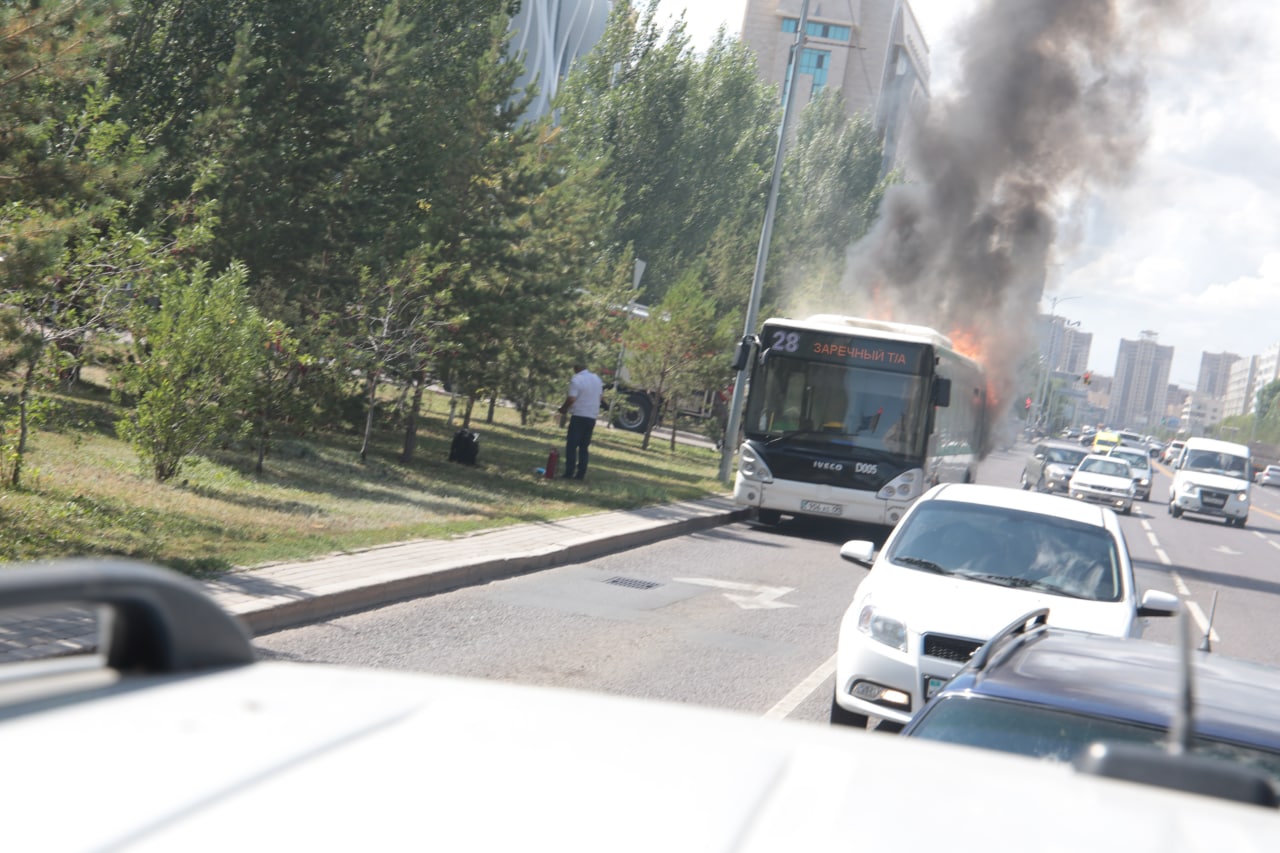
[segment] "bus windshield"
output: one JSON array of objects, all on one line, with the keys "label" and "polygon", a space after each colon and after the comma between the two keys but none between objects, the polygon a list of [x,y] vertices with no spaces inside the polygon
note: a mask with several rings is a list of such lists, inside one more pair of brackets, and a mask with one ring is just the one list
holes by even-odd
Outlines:
[{"label": "bus windshield", "polygon": [[915,457],[924,454],[929,399],[926,384],[920,376],[804,360],[778,355],[766,359],[753,378],[754,388],[749,399],[745,427],[749,437],[768,439],[788,438],[798,442],[852,446]]}]

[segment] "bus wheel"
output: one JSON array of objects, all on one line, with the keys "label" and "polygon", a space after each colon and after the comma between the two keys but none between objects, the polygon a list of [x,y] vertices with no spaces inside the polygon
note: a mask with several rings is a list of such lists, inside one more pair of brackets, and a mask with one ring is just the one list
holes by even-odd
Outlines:
[{"label": "bus wheel", "polygon": [[617,428],[640,433],[645,433],[652,415],[652,402],[646,394],[639,392],[628,392],[622,399],[618,401],[613,423]]}]

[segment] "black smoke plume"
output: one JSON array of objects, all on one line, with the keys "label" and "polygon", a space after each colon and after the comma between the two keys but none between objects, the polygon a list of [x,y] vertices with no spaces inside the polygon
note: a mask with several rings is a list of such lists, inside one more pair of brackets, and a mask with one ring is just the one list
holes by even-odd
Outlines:
[{"label": "black smoke plume", "polygon": [[1146,140],[1143,114],[1146,92],[1141,59],[1160,29],[1172,23],[1176,4],[1151,0],[987,0],[957,34],[962,57],[954,92],[932,101],[926,120],[908,139],[907,180],[887,193],[876,227],[852,248],[847,283],[854,303],[896,320],[919,323],[975,340],[990,377],[992,404],[1002,413],[1019,384],[1017,368],[1031,350],[1035,316],[1050,276],[1051,259],[1066,252],[1058,238],[1072,206],[1098,187],[1120,185],[1130,178]]}]

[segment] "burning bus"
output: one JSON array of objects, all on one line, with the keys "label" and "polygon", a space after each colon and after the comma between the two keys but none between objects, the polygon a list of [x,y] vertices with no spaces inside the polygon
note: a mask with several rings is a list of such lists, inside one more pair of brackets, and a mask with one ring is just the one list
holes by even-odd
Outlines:
[{"label": "burning bus", "polygon": [[892,526],[928,487],[944,481],[973,482],[985,442],[988,382],[981,364],[959,352],[948,337],[928,327],[834,315],[816,315],[804,320],[767,319],[754,346],[734,490],[735,502],[754,508],[759,521],[776,524],[783,514],[821,516]]}]

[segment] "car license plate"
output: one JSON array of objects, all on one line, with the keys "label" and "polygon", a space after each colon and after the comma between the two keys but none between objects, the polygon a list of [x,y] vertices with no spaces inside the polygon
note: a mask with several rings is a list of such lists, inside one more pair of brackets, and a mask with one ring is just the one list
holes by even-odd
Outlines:
[{"label": "car license plate", "polygon": [[839,504],[825,503],[806,500],[800,501],[800,508],[802,511],[821,514],[837,516],[841,516],[843,512],[843,507]]}]

